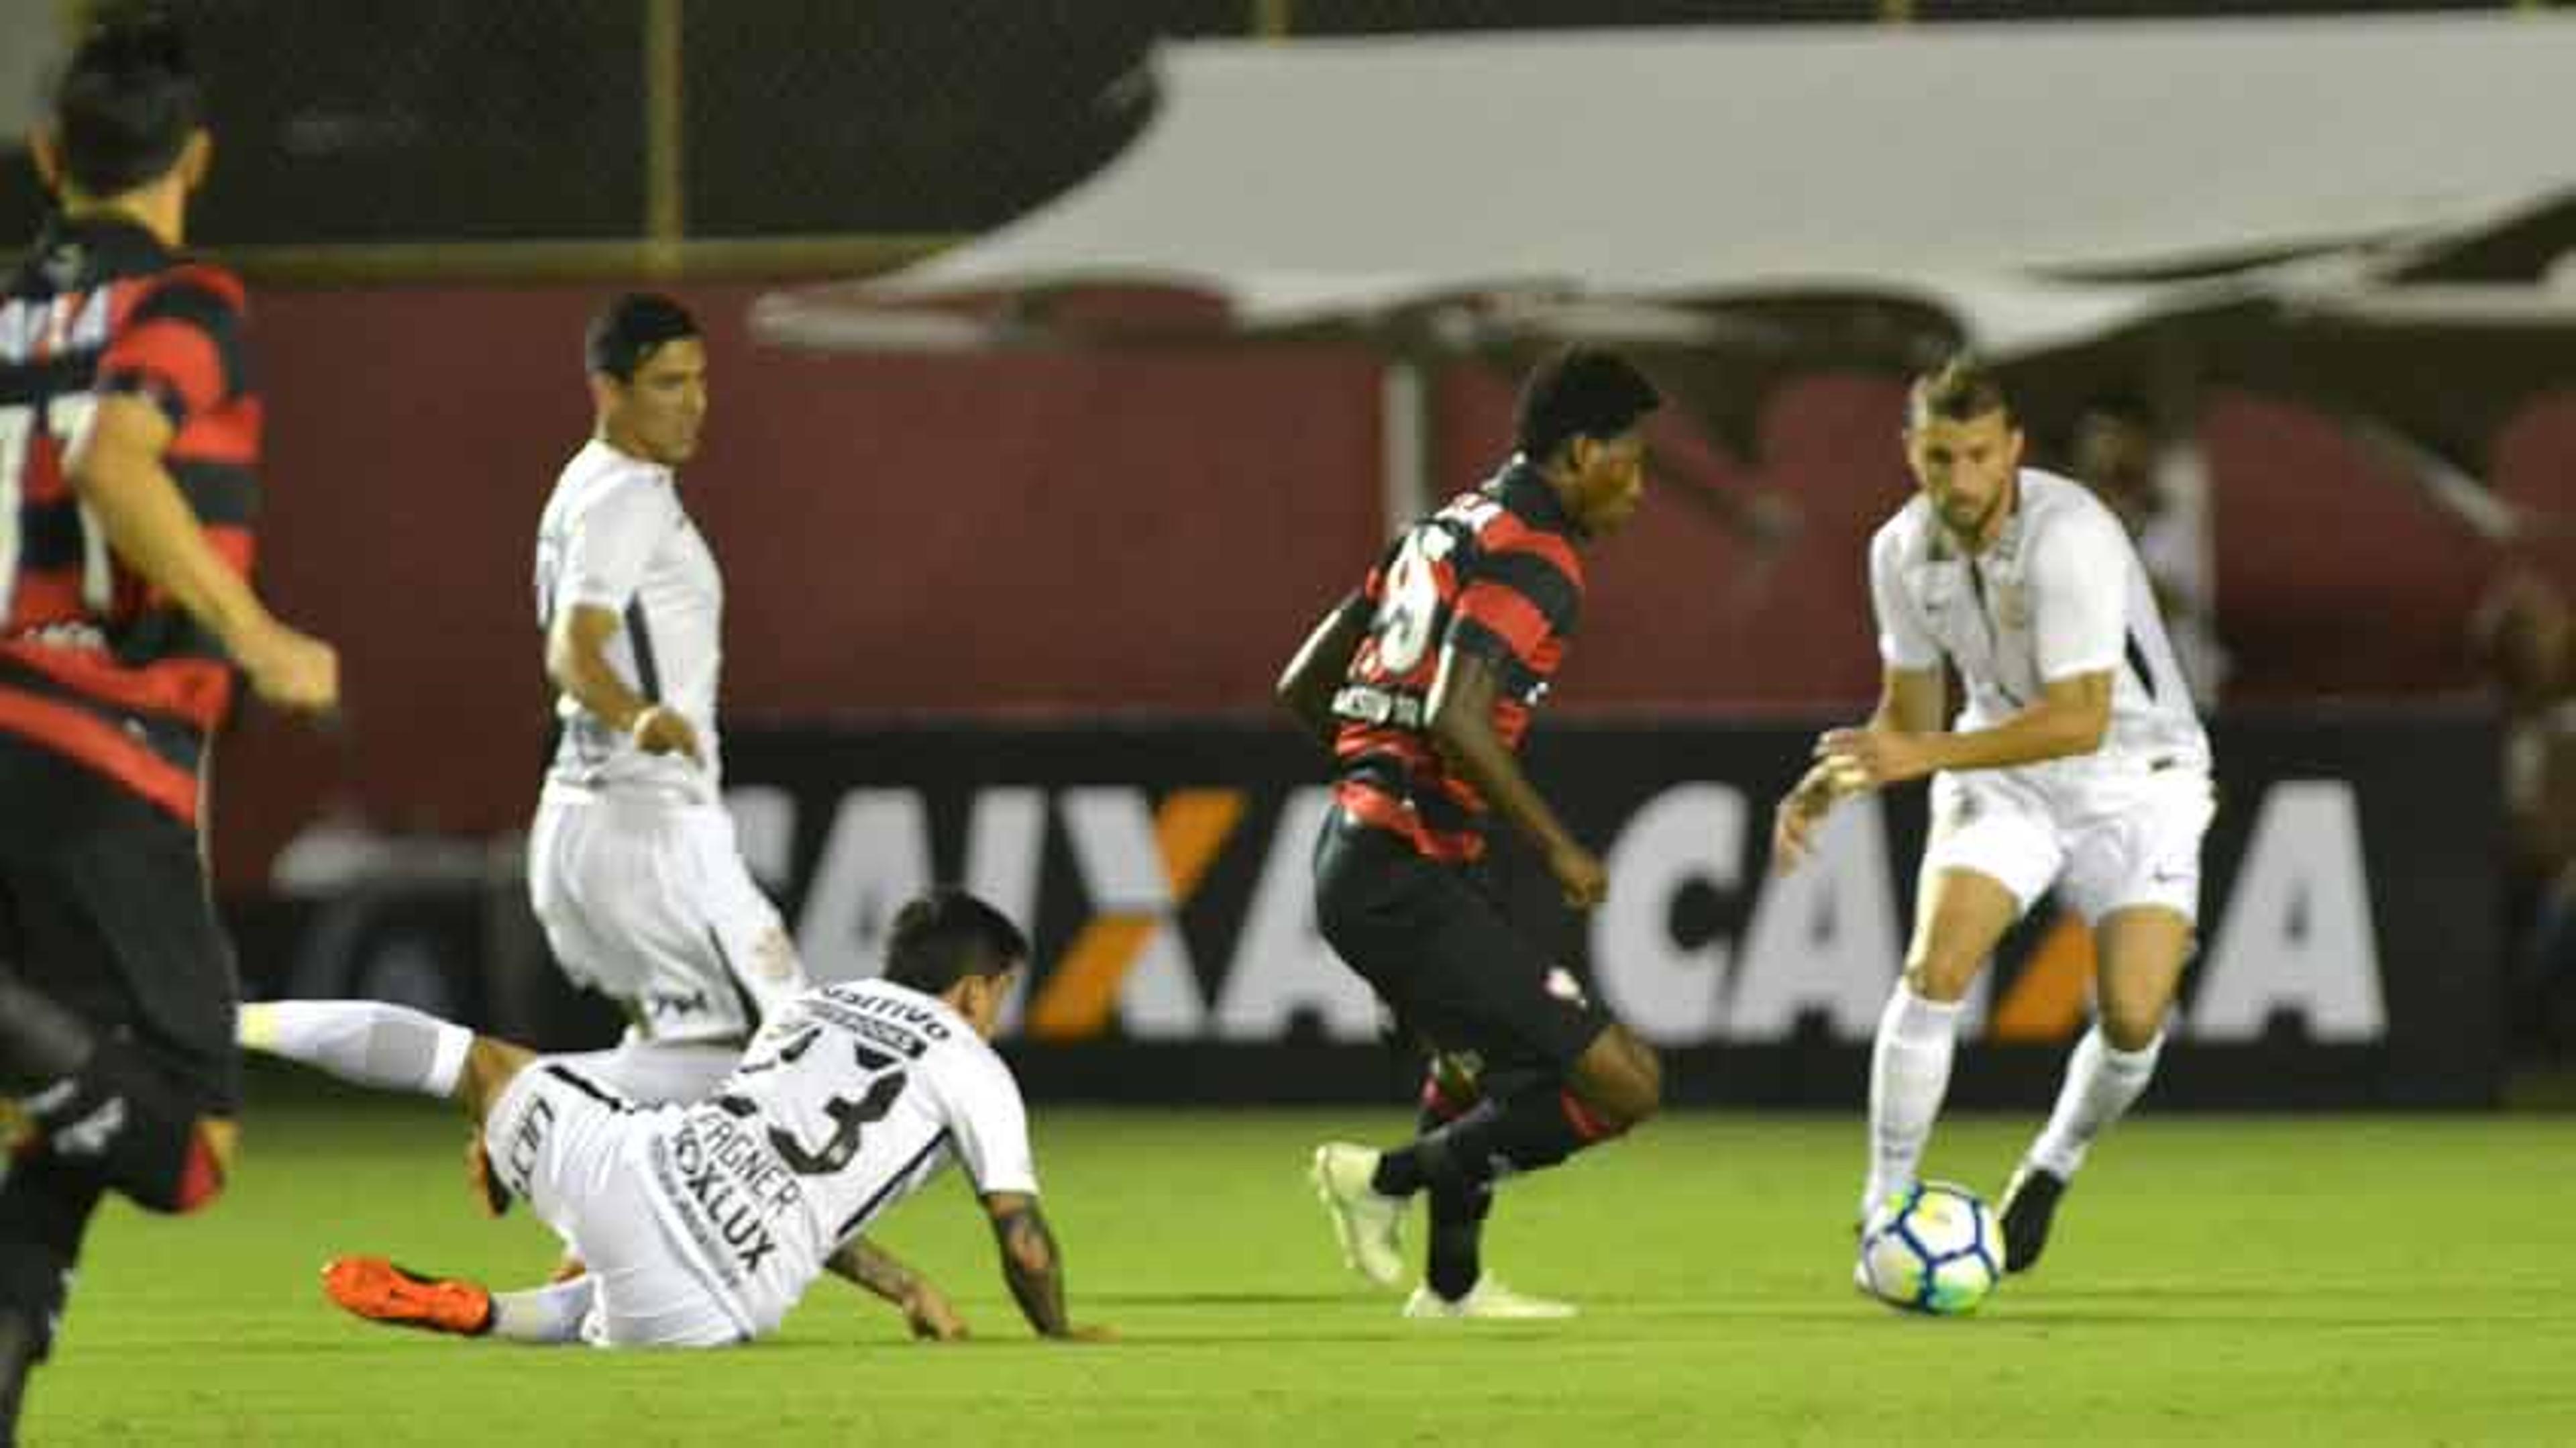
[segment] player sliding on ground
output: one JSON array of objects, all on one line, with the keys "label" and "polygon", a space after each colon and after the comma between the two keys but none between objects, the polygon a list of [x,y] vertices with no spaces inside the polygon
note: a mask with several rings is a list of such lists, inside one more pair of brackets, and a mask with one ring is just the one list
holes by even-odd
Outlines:
[{"label": "player sliding on ground", "polygon": [[907,904],[895,919],[883,978],[818,988],[795,998],[761,1028],[733,1073],[701,1104],[636,1107],[568,1064],[400,1006],[360,1001],[286,1001],[245,1006],[239,1030],[242,1046],[295,1060],[356,1084],[455,1099],[478,1124],[474,1177],[493,1208],[524,1197],[588,1268],[582,1275],[543,1288],[495,1294],[472,1282],[424,1277],[377,1258],[343,1258],[325,1268],[325,1289],[343,1308],[378,1321],[537,1343],[698,1347],[739,1343],[770,1333],[821,1272],[836,1271],[897,1304],[917,1335],[946,1338],[963,1331],[937,1290],[861,1238],[871,1221],[960,1158],[993,1222],[1006,1280],[1032,1327],[1048,1338],[1100,1337],[1068,1321],[1060,1254],[1040,1210],[1023,1104],[1011,1072],[987,1042],[1029,947],[1010,920],[971,895],[941,891]]},{"label": "player sliding on ground", "polygon": [[[1916,380],[1910,392],[1904,444],[1920,490],[1872,539],[1870,573],[1884,672],[1882,700],[1866,725],[1823,735],[1816,764],[1777,809],[1774,864],[1793,868],[1840,795],[1932,775],[1932,828],[1922,864],[1914,940],[1875,1039],[1869,1099],[1871,1162],[1860,1215],[1912,1187],[1948,1082],[1962,1000],[2007,927],[2053,886],[2091,925],[2099,958],[2096,1023],[2075,1048],[2053,1113],[2008,1185],[2000,1208],[2008,1272],[2026,1271],[2040,1258],[2056,1207],[2093,1140],[2136,1102],[2152,1075],[2180,973],[2194,944],[2202,838],[2213,813],[2209,749],[2136,552],[2117,519],[2080,484],[2020,465],[2023,439],[1997,383],[1972,364],[1957,360]],[[1967,702],[1954,724],[1943,724],[1944,659],[1959,672]]]}]

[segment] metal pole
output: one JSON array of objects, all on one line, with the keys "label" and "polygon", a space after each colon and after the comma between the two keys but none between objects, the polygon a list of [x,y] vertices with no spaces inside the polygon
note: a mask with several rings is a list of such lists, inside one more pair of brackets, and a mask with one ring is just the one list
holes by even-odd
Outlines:
[{"label": "metal pole", "polygon": [[1386,358],[1381,379],[1382,505],[1388,537],[1395,536],[1429,511],[1431,495],[1431,385],[1424,365],[1411,358],[1391,354]]},{"label": "metal pole", "polygon": [[647,270],[656,275],[674,275],[680,270],[685,233],[683,71],[683,0],[646,0],[644,13],[645,115],[645,210]]},{"label": "metal pole", "polygon": [[1251,35],[1264,40],[1280,40],[1288,38],[1293,28],[1292,12],[1294,0],[1251,0]]}]

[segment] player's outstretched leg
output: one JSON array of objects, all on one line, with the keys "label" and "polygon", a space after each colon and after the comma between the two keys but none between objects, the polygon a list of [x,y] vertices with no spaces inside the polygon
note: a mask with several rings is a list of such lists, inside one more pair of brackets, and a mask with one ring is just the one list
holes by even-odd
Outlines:
[{"label": "player's outstretched leg", "polygon": [[407,1269],[378,1256],[356,1256],[333,1259],[322,1271],[323,1292],[330,1300],[352,1314],[373,1321],[465,1336],[480,1336],[492,1330],[494,1313],[491,1293],[471,1281],[437,1278]]},{"label": "player's outstretched leg", "polygon": [[596,1298],[595,1279],[585,1275],[519,1292],[494,1293],[472,1280],[438,1277],[407,1269],[378,1256],[353,1256],[332,1260],[322,1271],[325,1296],[351,1314],[377,1322],[463,1336],[485,1336],[526,1343],[550,1345],[576,1342]]},{"label": "player's outstretched leg", "polygon": [[[526,1049],[406,1007],[374,1001],[281,1001],[246,1004],[237,1013],[236,1038],[241,1048],[293,1060],[355,1085],[457,1101],[477,1123],[532,1055]],[[498,1216],[509,1206],[509,1194],[490,1173],[479,1136],[468,1146],[467,1170],[475,1198],[488,1215]]]},{"label": "player's outstretched leg", "polygon": [[375,1001],[323,1000],[250,1003],[240,1007],[235,1035],[241,1048],[292,1060],[356,1085],[446,1099],[455,1095],[476,1037],[470,1030],[408,1007]]}]

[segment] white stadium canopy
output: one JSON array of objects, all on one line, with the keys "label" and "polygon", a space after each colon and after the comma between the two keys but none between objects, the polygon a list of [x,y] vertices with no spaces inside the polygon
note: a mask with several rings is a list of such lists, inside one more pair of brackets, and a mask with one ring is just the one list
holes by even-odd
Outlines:
[{"label": "white stadium canopy", "polygon": [[1160,108],[1136,143],[1089,181],[1020,220],[893,276],[769,297],[758,314],[770,337],[892,349],[965,340],[916,310],[936,298],[1038,295],[1089,286],[1167,286],[1218,298],[1235,328],[1252,331],[1369,321],[1413,305],[1506,292],[1705,304],[1779,296],[1876,294],[1950,311],[1967,340],[2003,352],[2123,319],[2162,301],[2169,289],[2099,284],[2484,226],[2576,186],[2576,22],[2500,14],[2362,19],[1626,30],[1433,39],[1170,43],[1153,57]]},{"label": "white stadium canopy", "polygon": [[[2465,411],[2447,393],[2493,352],[2493,313],[2528,299],[2566,319],[2569,269],[2549,265],[2576,243],[2576,16],[2537,14],[1638,30],[1162,46],[1152,58],[1158,109],[1134,143],[1101,171],[1044,207],[896,274],[780,292],[762,298],[753,324],[777,344],[876,352],[1340,335],[1369,339],[1389,357],[1389,436],[1419,437],[1423,396],[1416,367],[1448,357],[1517,365],[1532,345],[1571,337],[1634,347],[1702,423],[1739,453],[1750,452],[1761,400],[1778,380],[1829,367],[1900,371],[1969,345],[2006,364],[2016,392],[2098,386],[2176,359],[2199,381],[2282,391],[2331,411],[2379,418],[2474,472],[2492,418],[2576,370],[2576,326],[2522,336],[2480,409]],[[2317,323],[2367,316],[2407,284],[2471,282],[2479,314],[2464,331],[2412,312],[2376,351]],[[1193,299],[1187,320],[1122,321],[1116,309],[1066,304],[1137,288]],[[1421,461],[1390,454],[1391,519],[1420,502]],[[2329,377],[2307,362],[2314,344],[2340,347],[2356,360]],[[2421,347],[2456,338],[2453,361],[2425,372]]]}]

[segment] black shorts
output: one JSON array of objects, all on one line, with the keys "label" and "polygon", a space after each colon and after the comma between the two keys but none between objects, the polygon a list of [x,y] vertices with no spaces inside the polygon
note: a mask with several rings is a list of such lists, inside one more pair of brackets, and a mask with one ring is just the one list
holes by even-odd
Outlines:
[{"label": "black shorts", "polygon": [[1425,1045],[1446,1054],[1473,1053],[1484,1076],[1537,1074],[1560,1079],[1611,1022],[1565,972],[1516,931],[1466,867],[1429,860],[1394,833],[1364,825],[1337,808],[1327,816],[1314,860],[1317,917],[1323,936]]},{"label": "black shorts", "polygon": [[204,1094],[218,1115],[237,1109],[240,1092],[234,1033],[237,988],[231,951],[212,909],[195,830],[82,766],[14,736],[0,735],[0,965],[102,1030],[129,1037],[174,1079]]}]

